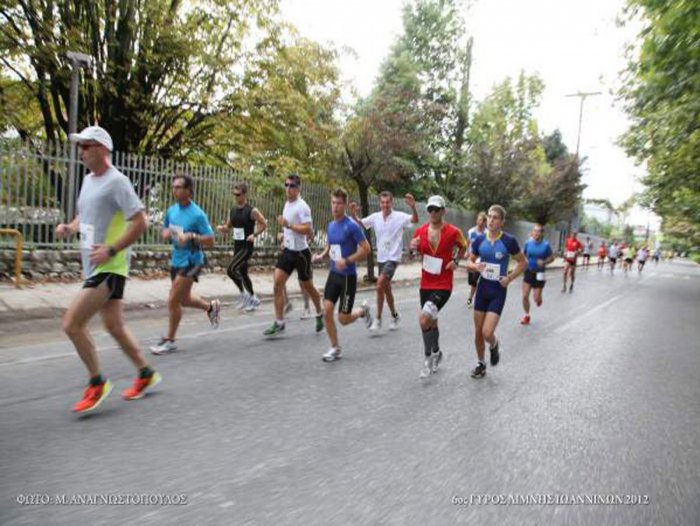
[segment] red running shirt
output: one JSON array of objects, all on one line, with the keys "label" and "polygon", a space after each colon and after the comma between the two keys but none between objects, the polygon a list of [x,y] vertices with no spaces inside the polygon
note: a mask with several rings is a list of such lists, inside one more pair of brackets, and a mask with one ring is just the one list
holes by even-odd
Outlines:
[{"label": "red running shirt", "polygon": [[565,247],[565,251],[564,258],[569,261],[575,261],[578,254],[578,251],[583,249],[583,246],[579,240],[570,237],[566,240]]},{"label": "red running shirt", "polygon": [[[420,285],[420,289],[435,290],[447,290],[451,291],[453,288],[453,271],[445,268],[452,260],[455,248],[467,248],[467,242],[461,230],[453,225],[445,223],[440,233],[440,239],[436,250],[434,250],[430,244],[428,235],[429,223],[427,223],[415,230],[414,237],[420,238],[420,242],[418,248],[418,252],[424,255],[423,267]],[[425,256],[441,259],[442,263],[440,273],[436,274],[426,271],[426,265]]]}]

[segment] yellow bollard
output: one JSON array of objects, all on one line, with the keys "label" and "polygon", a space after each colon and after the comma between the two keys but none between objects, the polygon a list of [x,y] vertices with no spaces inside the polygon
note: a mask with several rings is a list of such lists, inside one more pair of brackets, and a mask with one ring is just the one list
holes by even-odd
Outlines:
[{"label": "yellow bollard", "polygon": [[21,283],[22,279],[21,275],[23,248],[23,237],[21,232],[15,229],[0,229],[0,235],[8,235],[16,238],[15,250],[15,285],[17,288],[21,288]]}]

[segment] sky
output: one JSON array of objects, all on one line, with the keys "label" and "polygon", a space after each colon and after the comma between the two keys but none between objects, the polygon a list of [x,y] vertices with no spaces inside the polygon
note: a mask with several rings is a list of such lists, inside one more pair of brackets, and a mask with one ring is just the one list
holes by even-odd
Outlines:
[{"label": "sky", "polygon": [[[516,77],[522,69],[527,74],[538,74],[546,85],[541,103],[535,114],[542,132],[547,133],[559,128],[570,151],[576,151],[580,98],[566,96],[578,92],[603,92],[585,100],[579,153],[586,158],[583,181],[587,186],[583,196],[587,198],[608,198],[615,206],[643,188],[637,179],[644,174],[644,169],[635,165],[615,142],[627,127],[628,122],[619,102],[615,102],[614,92],[620,85],[619,72],[625,68],[624,46],[634,41],[638,26],[618,27],[616,20],[622,11],[624,0],[473,0],[463,13],[469,35],[474,37],[471,91],[477,100],[483,99],[493,86],[508,76]],[[354,86],[362,96],[369,93],[383,61],[402,29],[401,12],[405,0],[282,0],[282,17],[298,28],[304,37],[355,51],[342,53],[339,63],[343,80]],[[631,215],[631,223],[656,226],[659,219],[637,208]]]}]

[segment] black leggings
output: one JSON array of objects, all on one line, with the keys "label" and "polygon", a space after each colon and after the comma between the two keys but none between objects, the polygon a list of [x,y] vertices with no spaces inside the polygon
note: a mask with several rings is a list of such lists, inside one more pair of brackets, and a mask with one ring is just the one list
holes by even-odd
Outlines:
[{"label": "black leggings", "polygon": [[245,247],[236,250],[233,258],[227,269],[227,274],[237,286],[241,293],[245,291],[254,296],[253,286],[248,274],[248,261],[252,255],[253,251],[253,247]]}]

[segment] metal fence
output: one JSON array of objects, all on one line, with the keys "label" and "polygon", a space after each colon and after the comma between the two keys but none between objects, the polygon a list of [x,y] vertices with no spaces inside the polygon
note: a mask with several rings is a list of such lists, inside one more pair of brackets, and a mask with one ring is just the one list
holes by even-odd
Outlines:
[{"label": "metal fence", "polygon": [[[85,169],[79,161],[71,168],[70,144],[44,145],[39,149],[14,140],[0,141],[0,228],[14,228],[23,233],[27,248],[77,248],[77,240],[59,241],[54,237],[55,225],[70,220],[69,213],[75,209],[81,183],[85,175]],[[275,219],[283,209],[285,197],[282,183],[256,187],[256,182],[230,169],[180,163],[165,159],[118,152],[113,152],[112,161],[115,167],[130,178],[137,193],[144,203],[150,222],[147,233],[138,240],[137,245],[143,248],[160,248],[166,246],[161,240],[160,231],[165,212],[172,203],[171,182],[174,173],[188,173],[195,181],[195,200],[208,215],[212,226],[224,222],[234,201],[231,191],[233,183],[245,181],[250,185],[249,199],[268,219],[269,229],[255,241],[257,246],[274,246],[279,228]],[[331,219],[329,187],[321,184],[302,183],[302,196],[312,209],[315,231],[314,245],[324,245],[326,238],[326,225]],[[475,223],[475,213],[456,209],[449,209],[445,219],[465,231]],[[532,222],[512,221],[506,224],[506,230],[515,235],[521,243],[526,240],[532,227]],[[562,234],[559,230],[548,229],[546,235],[555,250],[560,247]],[[425,204],[420,202],[418,206],[421,222],[427,220]],[[378,200],[374,196],[370,200],[370,212],[379,210]],[[408,211],[401,198],[395,198],[396,209]],[[219,234],[217,245],[225,246],[229,243]],[[407,229],[404,240],[409,241],[412,231]],[[9,241],[0,239],[0,246],[8,246]],[[597,247],[599,239],[591,236]]]}]

